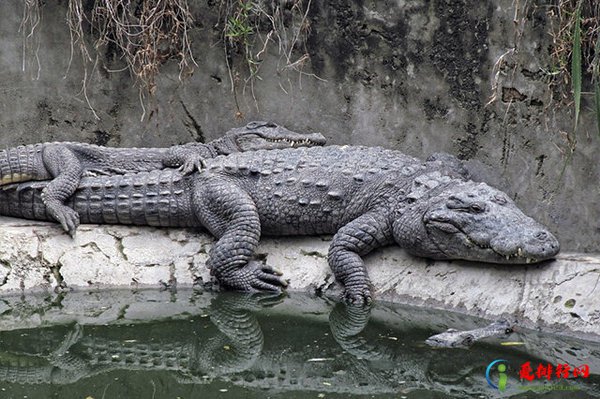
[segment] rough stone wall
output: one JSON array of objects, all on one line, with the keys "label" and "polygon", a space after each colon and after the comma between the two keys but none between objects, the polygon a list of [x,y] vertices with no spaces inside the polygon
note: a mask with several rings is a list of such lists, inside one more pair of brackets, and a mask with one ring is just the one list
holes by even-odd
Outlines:
[{"label": "rough stone wall", "polygon": [[[577,149],[560,182],[567,149],[565,133],[572,130],[572,110],[550,102],[547,76],[551,39],[547,32],[546,1],[535,1],[529,12],[525,31],[518,41],[518,51],[505,57],[505,67],[499,72],[498,101],[485,106],[492,94],[493,65],[500,56],[515,45],[513,1],[420,0],[392,1],[313,1],[309,16],[311,32],[306,45],[311,59],[304,71],[320,79],[280,68],[282,58],[272,51],[261,64],[260,79],[255,82],[254,90],[238,88],[238,100],[243,119],[237,118],[219,31],[214,28],[218,13],[218,1],[192,1],[196,22],[191,34],[198,67],[192,76],[181,83],[175,62],[165,64],[158,79],[156,97],[150,102],[143,122],[137,91],[128,72],[109,73],[121,65],[115,53],[101,55],[96,68],[88,74],[87,95],[100,119],[95,119],[81,93],[82,70],[80,59],[75,55],[69,69],[70,39],[65,21],[66,0],[44,5],[42,22],[30,43],[39,43],[36,60],[35,52],[23,52],[23,32],[18,32],[23,12],[21,0],[0,1],[0,144],[4,146],[52,140],[77,140],[113,146],[161,146],[190,141],[212,140],[227,129],[253,119],[270,119],[298,131],[320,131],[333,143],[381,145],[422,157],[437,151],[447,151],[469,161],[476,171],[511,194],[525,211],[556,232],[565,250],[599,252],[600,210],[598,204],[600,168],[595,155],[600,147],[593,115],[584,97],[582,123],[577,135]],[[234,67],[242,69],[241,60],[234,58]]]}]

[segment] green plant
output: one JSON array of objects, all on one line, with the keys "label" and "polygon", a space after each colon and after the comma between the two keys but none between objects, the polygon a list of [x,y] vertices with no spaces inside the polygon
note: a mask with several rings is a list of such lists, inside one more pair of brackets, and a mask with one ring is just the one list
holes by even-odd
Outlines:
[{"label": "green plant", "polygon": [[600,32],[598,32],[596,36],[595,42],[594,53],[594,57],[592,61],[592,80],[594,88],[594,98],[597,127],[598,136],[600,137]]},{"label": "green plant", "polygon": [[571,68],[572,86],[575,110],[574,125],[574,130],[576,131],[578,123],[580,109],[581,99],[582,72],[581,65],[581,1],[579,1],[576,7],[573,25],[572,45]]},{"label": "green plant", "polygon": [[230,16],[228,19],[225,31],[225,37],[233,41],[241,41],[245,46],[249,45],[248,37],[254,33],[253,27],[249,25],[249,19],[254,5],[252,1],[248,0],[239,0],[237,4],[237,10],[234,11],[234,15]]},{"label": "green plant", "polygon": [[[565,167],[570,162],[577,146],[577,132],[581,116],[582,98],[592,94],[594,102],[593,111],[596,117],[598,133],[600,137],[600,0],[554,0],[548,5],[546,14],[548,31],[552,38],[551,55],[552,64],[542,70],[545,74],[544,78],[548,83],[548,91],[549,98],[545,105],[554,104],[573,105],[574,117],[573,129],[563,135],[566,142]],[[492,80],[492,95],[488,104],[499,99],[499,83],[503,75],[514,73],[520,66],[518,56],[525,29],[535,12],[536,5],[518,1],[514,3],[515,11],[513,22],[515,27],[514,46],[497,58],[493,68],[494,76]],[[593,93],[586,89],[593,88]]]},{"label": "green plant", "polygon": [[[256,0],[222,0],[221,5],[224,11],[220,19],[223,26],[223,41],[225,46],[226,60],[233,95],[237,109],[237,117],[243,117],[238,101],[238,86],[244,91],[249,86],[256,105],[258,104],[254,92],[254,82],[261,79],[259,72],[262,62],[270,47],[275,44],[280,57],[278,65],[278,73],[289,69],[304,75],[303,67],[309,60],[308,53],[305,48],[305,43],[310,27],[308,15],[312,0],[292,0],[277,2],[267,2]],[[243,68],[236,68],[233,53],[238,53],[243,61]],[[285,90],[280,80],[280,87]],[[319,78],[310,73],[312,77]]]},{"label": "green plant", "polygon": [[[552,55],[555,65],[554,84],[559,90],[563,98],[572,98],[574,106],[574,134],[579,122],[582,96],[592,94],[594,98],[594,110],[598,124],[598,131],[600,135],[600,90],[598,86],[600,78],[598,65],[600,61],[600,2],[593,0],[557,0],[548,13],[552,24],[553,48]],[[585,87],[593,87],[593,93],[585,91]],[[568,86],[570,93],[565,93]]]}]

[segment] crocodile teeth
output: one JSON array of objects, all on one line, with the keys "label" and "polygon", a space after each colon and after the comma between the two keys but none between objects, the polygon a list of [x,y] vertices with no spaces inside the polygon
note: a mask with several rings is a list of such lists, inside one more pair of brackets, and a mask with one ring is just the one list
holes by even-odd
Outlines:
[{"label": "crocodile teeth", "polygon": [[517,251],[517,255],[520,256],[522,256],[522,249],[519,247]]}]

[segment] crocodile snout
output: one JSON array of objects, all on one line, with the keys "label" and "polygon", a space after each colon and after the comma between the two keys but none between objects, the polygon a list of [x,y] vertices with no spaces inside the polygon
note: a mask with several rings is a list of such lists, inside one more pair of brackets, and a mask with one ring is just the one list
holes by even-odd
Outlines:
[{"label": "crocodile snout", "polygon": [[514,262],[520,259],[525,259],[527,263],[534,261],[540,261],[553,258],[560,251],[560,245],[555,236],[545,229],[533,229],[529,232],[521,232],[521,234],[505,234],[496,236],[490,243],[492,248],[498,253],[508,258],[506,259]]},{"label": "crocodile snout", "polygon": [[540,258],[546,259],[554,257],[558,253],[560,249],[560,245],[556,237],[547,231],[543,230],[538,230],[534,235],[532,244],[537,246],[541,255],[537,257]]}]

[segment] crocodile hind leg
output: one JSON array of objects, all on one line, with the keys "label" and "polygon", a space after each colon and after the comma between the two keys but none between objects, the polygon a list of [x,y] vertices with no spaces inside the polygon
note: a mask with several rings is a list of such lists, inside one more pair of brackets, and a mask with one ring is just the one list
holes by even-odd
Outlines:
[{"label": "crocodile hind leg", "polygon": [[381,214],[371,211],[360,216],[339,229],[334,236],[329,249],[328,260],[337,280],[345,286],[345,298],[349,303],[361,305],[372,301],[371,284],[362,257],[374,249],[391,243],[391,229],[390,225]]},{"label": "crocodile hind leg", "polygon": [[222,285],[239,291],[273,291],[280,292],[288,283],[280,277],[280,273],[271,267],[253,258],[260,238],[261,226],[256,206],[250,196],[236,185],[223,179],[205,177],[198,180],[195,190],[194,201],[195,212],[203,226],[219,239],[210,250],[207,266]]},{"label": "crocodile hind leg", "polygon": [[78,159],[73,152],[64,146],[60,145],[49,145],[43,150],[42,157],[43,161],[46,168],[54,178],[42,191],[42,199],[47,209],[49,215],[60,223],[64,230],[66,231],[73,237],[80,221],[77,212],[63,204],[75,191],[81,179],[82,173],[82,167]]}]

